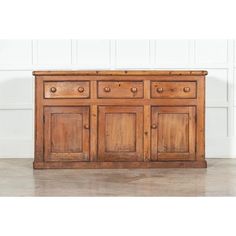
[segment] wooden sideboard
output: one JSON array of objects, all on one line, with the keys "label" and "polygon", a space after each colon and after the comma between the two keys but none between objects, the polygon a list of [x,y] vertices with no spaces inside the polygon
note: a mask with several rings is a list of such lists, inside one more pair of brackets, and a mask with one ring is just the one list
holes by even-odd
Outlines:
[{"label": "wooden sideboard", "polygon": [[35,153],[34,168],[38,169],[51,168],[156,168],[160,167],[169,168],[188,167],[203,168],[207,166],[205,159],[205,77],[208,71],[155,71],[148,71],[34,71],[35,79]]}]

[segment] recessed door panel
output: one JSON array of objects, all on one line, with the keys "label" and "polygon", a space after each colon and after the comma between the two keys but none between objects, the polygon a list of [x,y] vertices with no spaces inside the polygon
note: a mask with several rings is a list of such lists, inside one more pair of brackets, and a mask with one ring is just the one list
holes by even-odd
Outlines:
[{"label": "recessed door panel", "polygon": [[151,139],[152,147],[152,160],[158,160],[162,161],[169,160],[195,160],[195,107],[152,107],[152,126],[151,124],[152,131],[152,141]]},{"label": "recessed door panel", "polygon": [[89,160],[89,107],[46,107],[44,111],[45,121],[44,127],[44,131],[45,139],[44,137],[45,147],[45,160],[50,161],[85,161]]},{"label": "recessed door panel", "polygon": [[[106,152],[135,152],[136,148],[136,114],[132,113],[128,114],[129,113],[119,113],[115,114],[106,114],[106,119],[105,117],[106,122],[105,126],[106,136]],[[128,126],[128,131],[127,129]]]},{"label": "recessed door panel", "polygon": [[99,123],[98,127],[99,131],[98,148],[98,155],[99,160],[104,161],[138,161],[143,160],[143,108],[138,106],[133,107],[99,106]]}]

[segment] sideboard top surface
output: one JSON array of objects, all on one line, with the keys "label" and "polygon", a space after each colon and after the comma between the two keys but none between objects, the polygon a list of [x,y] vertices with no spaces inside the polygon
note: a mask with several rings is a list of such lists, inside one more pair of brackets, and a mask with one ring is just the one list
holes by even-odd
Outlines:
[{"label": "sideboard top surface", "polygon": [[66,71],[33,71],[33,75],[39,76],[43,76],[47,75],[51,76],[74,75],[92,75],[90,76],[99,75],[103,76],[110,75],[124,75],[129,76],[136,75],[134,76],[143,75],[152,75],[169,76],[173,75],[174,76],[178,75],[183,76],[192,76],[190,75],[197,76],[203,76],[207,75],[208,72],[203,70],[86,70],[88,71],[82,70],[77,70],[79,71],[72,70],[68,70]]}]

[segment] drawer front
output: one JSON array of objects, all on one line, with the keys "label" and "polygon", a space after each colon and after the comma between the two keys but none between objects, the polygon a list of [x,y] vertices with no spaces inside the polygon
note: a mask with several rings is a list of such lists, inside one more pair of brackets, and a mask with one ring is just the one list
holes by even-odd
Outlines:
[{"label": "drawer front", "polygon": [[44,97],[47,98],[89,98],[89,93],[90,95],[89,88],[89,81],[67,81],[63,82],[45,82],[44,85]]},{"label": "drawer front", "polygon": [[173,81],[163,82],[157,81],[153,81],[151,85],[151,97],[154,98],[196,98],[196,82],[185,82]]},{"label": "drawer front", "polygon": [[143,82],[141,81],[98,81],[98,97],[101,98],[143,98]]}]

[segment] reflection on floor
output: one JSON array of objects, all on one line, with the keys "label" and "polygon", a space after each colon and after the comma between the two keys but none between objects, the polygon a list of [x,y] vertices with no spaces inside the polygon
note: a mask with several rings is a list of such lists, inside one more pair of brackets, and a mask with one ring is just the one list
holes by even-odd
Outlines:
[{"label": "reflection on floor", "polygon": [[32,159],[0,159],[0,196],[236,196],[236,159],[208,159],[208,169],[98,169],[50,170],[32,170]]}]

